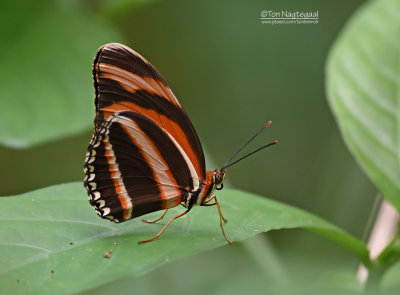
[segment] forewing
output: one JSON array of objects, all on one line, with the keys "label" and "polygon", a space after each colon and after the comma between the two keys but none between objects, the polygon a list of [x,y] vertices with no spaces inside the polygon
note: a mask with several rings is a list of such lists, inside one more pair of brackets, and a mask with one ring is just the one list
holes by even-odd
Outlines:
[{"label": "forewing", "polygon": [[111,43],[100,48],[94,63],[93,74],[95,82],[96,94],[96,129],[100,128],[101,125],[117,112],[129,111],[143,115],[168,133],[179,145],[192,163],[199,179],[205,179],[205,163],[203,151],[198,137],[190,120],[177,99],[165,81],[150,63],[140,55],[126,46],[116,43]]}]

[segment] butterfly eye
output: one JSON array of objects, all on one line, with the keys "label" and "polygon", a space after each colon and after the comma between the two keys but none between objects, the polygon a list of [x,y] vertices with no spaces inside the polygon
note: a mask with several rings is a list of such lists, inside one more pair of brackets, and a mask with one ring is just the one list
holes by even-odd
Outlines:
[{"label": "butterfly eye", "polygon": [[225,175],[225,170],[221,170],[217,169],[214,172],[215,180],[215,184],[217,185],[221,184],[221,186],[216,188],[219,190],[222,189],[223,186],[222,183],[224,179]]}]

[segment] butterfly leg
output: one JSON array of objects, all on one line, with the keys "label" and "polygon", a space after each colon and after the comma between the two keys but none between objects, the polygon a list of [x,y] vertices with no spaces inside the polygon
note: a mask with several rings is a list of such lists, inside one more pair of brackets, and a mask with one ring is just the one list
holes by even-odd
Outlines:
[{"label": "butterfly leg", "polygon": [[159,237],[164,231],[173,220],[183,216],[189,212],[191,208],[189,208],[184,212],[170,219],[165,226],[161,229],[159,233],[153,237],[147,240],[137,242],[140,243],[144,243],[149,242]]},{"label": "butterfly leg", "polygon": [[150,220],[152,221],[144,219],[143,220],[144,222],[148,223],[152,224],[150,223],[155,223],[160,220],[163,219],[166,214],[168,210],[167,208],[162,215],[158,218],[154,220]]},{"label": "butterfly leg", "polygon": [[[218,207],[219,212],[220,216],[224,222],[225,223],[227,222],[227,218],[226,220],[222,214],[222,211],[221,211],[219,203],[216,198],[216,195],[215,195],[204,201],[205,202],[201,205],[203,206],[210,206],[217,205]],[[211,204],[208,203],[212,200],[215,199],[216,202]]]},{"label": "butterfly leg", "polygon": [[[219,212],[220,222],[220,226],[223,234],[228,243],[232,244],[232,242],[226,235],[223,226],[223,221],[226,222],[228,221],[223,217],[221,210],[220,205],[216,198],[216,194],[205,201],[202,205],[203,206],[212,206],[217,205],[218,210]],[[214,199],[216,201],[213,203],[209,203],[209,202]]]}]

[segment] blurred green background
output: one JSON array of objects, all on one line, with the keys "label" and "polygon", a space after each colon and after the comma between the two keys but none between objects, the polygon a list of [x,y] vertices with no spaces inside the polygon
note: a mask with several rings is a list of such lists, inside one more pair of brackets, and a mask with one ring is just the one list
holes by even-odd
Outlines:
[{"label": "blurred green background", "polygon": [[[123,42],[143,55],[160,71],[182,103],[191,118],[206,151],[209,170],[221,166],[231,154],[269,119],[274,123],[251,145],[251,149],[275,139],[279,139],[279,144],[244,161],[228,170],[229,186],[249,191],[303,208],[340,226],[362,240],[377,191],[359,168],[345,147],[327,104],[324,86],[324,66],[330,47],[351,14],[361,5],[363,1],[319,1],[315,0],[287,1],[194,1],[176,0],[154,1],[93,1],[53,1],[48,11],[69,9],[72,4],[79,12],[78,26],[71,17],[63,23],[66,31],[73,30],[78,40],[85,40],[88,33],[81,22],[81,17],[103,24],[92,28],[96,46],[85,45],[87,54],[79,56],[79,66],[85,74],[85,92],[76,93],[73,79],[68,80],[69,94],[83,96],[81,109],[88,110],[85,128],[72,133],[66,138],[53,138],[48,142],[23,149],[0,147],[0,194],[4,196],[23,192],[54,184],[82,180],[85,151],[91,136],[91,123],[94,117],[94,90],[90,80],[93,58],[99,46],[107,42]],[[339,247],[312,234],[297,230],[272,232],[239,245],[224,248],[169,264],[138,279],[128,279],[92,292],[97,294],[108,293],[113,288],[128,291],[143,290],[157,294],[167,290],[183,293],[243,294],[242,290],[273,290],[276,274],[285,271],[292,275],[286,280],[305,284],[309,279],[317,277],[324,281],[336,281],[335,274],[320,271],[326,264],[332,269],[347,269],[354,273],[358,262]],[[318,25],[269,25],[260,23],[261,10],[318,11],[320,20]],[[20,49],[12,28],[8,27],[0,36],[2,45]],[[68,66],[69,61],[61,53],[55,68],[67,71],[68,76],[74,76],[74,69]],[[26,20],[19,9],[13,9],[10,18]],[[32,19],[48,5],[48,1],[39,1],[43,7],[29,14]],[[56,54],[59,46],[51,47],[51,40],[46,45],[46,51]],[[0,97],[0,104],[13,99],[13,93]],[[104,28],[113,32],[105,38],[99,31]],[[56,31],[55,35],[63,41],[66,36]],[[40,102],[42,97],[29,97]],[[70,48],[80,48],[79,42]],[[52,67],[47,67],[51,77]],[[27,86],[24,92],[31,93]]]}]

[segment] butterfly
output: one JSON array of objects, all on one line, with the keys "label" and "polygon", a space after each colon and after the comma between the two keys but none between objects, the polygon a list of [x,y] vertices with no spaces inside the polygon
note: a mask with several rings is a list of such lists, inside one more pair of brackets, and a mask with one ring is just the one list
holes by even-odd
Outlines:
[{"label": "butterfly", "polygon": [[[220,169],[206,171],[204,153],[198,136],[188,116],[168,85],[154,67],[142,56],[128,47],[118,43],[110,43],[101,47],[94,60],[93,75],[95,90],[95,109],[94,132],[87,151],[84,167],[85,177],[84,184],[87,190],[90,203],[101,217],[119,223],[156,211],[165,210],[161,217],[153,221],[143,220],[149,223],[153,223],[163,218],[168,209],[181,205],[187,210],[170,219],[157,235],[140,243],[149,242],[160,236],[172,221],[187,214],[194,205],[207,206],[217,206],[222,233],[226,240],[231,243],[224,230],[223,223],[227,221],[222,214],[220,204],[213,192],[222,189],[227,167],[229,163],[241,149]],[[270,125],[269,121],[262,129]],[[276,141],[261,148],[274,144]]]}]

